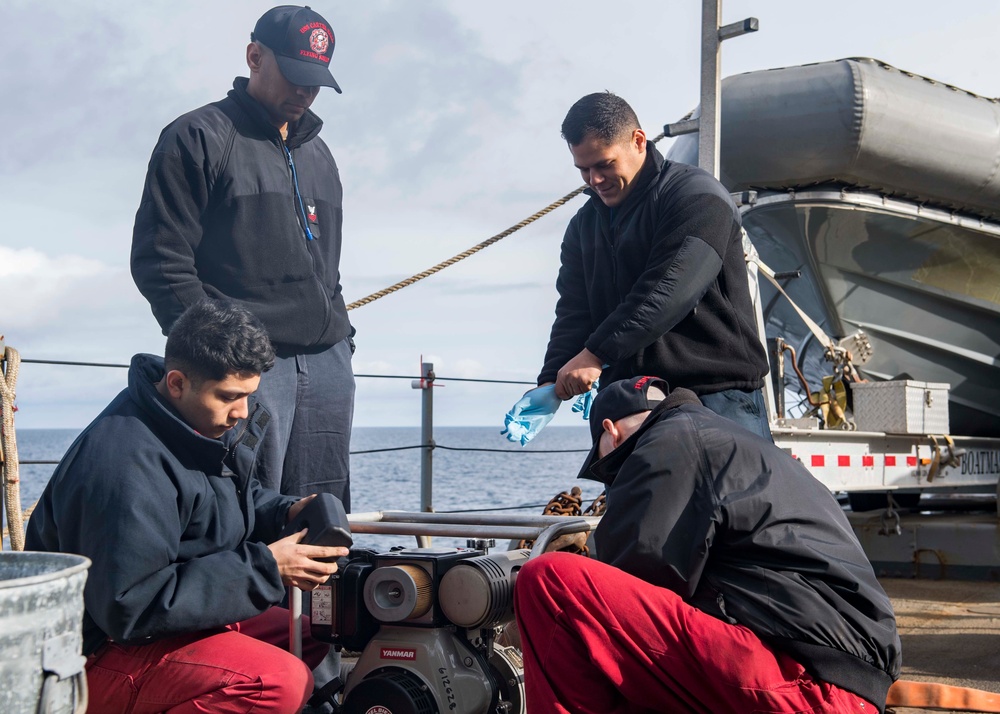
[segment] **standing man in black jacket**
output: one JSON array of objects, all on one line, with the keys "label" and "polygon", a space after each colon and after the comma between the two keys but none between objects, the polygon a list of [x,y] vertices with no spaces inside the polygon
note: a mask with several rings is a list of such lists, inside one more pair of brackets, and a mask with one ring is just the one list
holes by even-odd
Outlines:
[{"label": "standing man in black jacket", "polygon": [[527,705],[534,714],[606,714],[612,712],[853,712],[860,714],[884,711],[887,691],[900,672],[901,650],[893,610],[844,514],[832,494],[793,458],[769,441],[738,428],[703,406],[687,388],[671,391],[664,380],[646,376],[608,384],[595,398],[590,417],[593,447],[580,476],[600,480],[607,486],[607,507],[595,535],[597,561],[568,553],[550,553],[528,562],[517,575],[515,606],[523,648]]},{"label": "standing man in black jacket", "polygon": [[132,276],[165,334],[185,308],[205,297],[232,299],[249,308],[264,324],[278,354],[274,368],[262,378],[258,395],[273,415],[262,453],[261,482],[288,495],[330,492],[350,508],[349,449],[355,387],[351,363],[353,330],[346,312],[340,284],[342,188],[337,165],[319,134],[323,122],[309,109],[322,85],[341,91],[328,68],[335,41],[328,22],[312,9],[288,5],[272,8],[257,21],[245,54],[251,77],[236,79],[228,97],[183,115],[164,129],[151,157],[141,203],[136,216],[131,255]]},{"label": "standing man in black jacket", "polygon": [[768,369],[766,355],[758,336],[747,280],[739,212],[725,188],[713,176],[697,168],[665,160],[647,140],[631,107],[619,96],[606,92],[585,96],[573,105],[562,124],[562,133],[587,186],[590,199],[570,222],[562,244],[556,313],[538,385],[555,384],[555,393],[562,401],[590,390],[599,377],[604,384],[641,374],[652,374],[695,392],[710,409],[769,439],[770,435],[761,387]]}]

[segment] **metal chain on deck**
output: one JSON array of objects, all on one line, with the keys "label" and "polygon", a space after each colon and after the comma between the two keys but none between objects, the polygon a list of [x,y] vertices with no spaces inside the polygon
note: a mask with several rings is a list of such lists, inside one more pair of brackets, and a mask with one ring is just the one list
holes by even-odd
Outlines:
[{"label": "metal chain on deck", "polygon": [[606,491],[604,491],[596,498],[594,500],[588,508],[583,511],[583,516],[603,516],[606,509],[607,502]]},{"label": "metal chain on deck", "polygon": [[20,362],[19,352],[9,346],[4,349],[5,370],[0,371],[0,416],[2,416],[2,428],[0,428],[0,468],[3,478],[4,499],[8,527],[3,530],[4,537],[9,534],[12,550],[20,551],[24,549],[24,521],[21,509],[19,469],[14,424],[14,414],[15,388]]},{"label": "metal chain on deck", "polygon": [[[606,492],[602,492],[587,508],[583,509],[583,498],[581,489],[577,486],[573,486],[570,492],[563,491],[552,498],[543,510],[543,515],[570,516],[603,516],[606,506]],[[590,553],[586,533],[562,535],[550,544],[551,549],[580,554],[589,557]],[[522,540],[517,544],[517,548],[531,548],[535,540]]]},{"label": "metal chain on deck", "polygon": [[[579,516],[582,512],[582,490],[577,486],[573,486],[570,492],[563,491],[552,498],[543,510],[543,515],[570,516]],[[531,548],[535,540],[522,539],[517,545],[517,549]],[[573,552],[580,552],[575,547]]]},{"label": "metal chain on deck", "polygon": [[[378,291],[347,305],[348,311],[367,304],[415,283],[440,271],[484,249],[532,223],[581,194],[588,186],[583,185],[516,224],[467,250],[439,263],[431,268],[386,288]],[[648,142],[654,145],[665,136],[663,132]]]}]

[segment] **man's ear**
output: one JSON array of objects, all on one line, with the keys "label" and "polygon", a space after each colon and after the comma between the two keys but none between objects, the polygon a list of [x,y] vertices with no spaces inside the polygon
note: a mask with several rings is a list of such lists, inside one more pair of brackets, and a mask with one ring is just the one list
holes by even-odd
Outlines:
[{"label": "man's ear", "polygon": [[631,427],[631,422],[622,422],[622,426],[620,429],[618,423],[614,424],[614,430],[612,434],[613,442],[613,448],[617,449],[618,447],[628,439],[635,430],[635,429]]},{"label": "man's ear", "polygon": [[601,425],[603,430],[610,435],[612,442],[612,448],[616,448],[619,442],[618,435],[619,435],[619,431],[615,423],[609,419],[604,419]]},{"label": "man's ear", "polygon": [[164,382],[169,396],[174,399],[179,399],[190,385],[190,381],[182,371],[174,369],[167,372],[164,378]]},{"label": "man's ear", "polygon": [[262,53],[260,47],[254,42],[250,42],[247,47],[246,54],[246,59],[248,67],[252,73],[259,72],[262,58]]},{"label": "man's ear", "polygon": [[636,147],[638,154],[643,154],[646,149],[646,136],[644,131],[640,128],[633,131],[632,140],[632,144]]}]

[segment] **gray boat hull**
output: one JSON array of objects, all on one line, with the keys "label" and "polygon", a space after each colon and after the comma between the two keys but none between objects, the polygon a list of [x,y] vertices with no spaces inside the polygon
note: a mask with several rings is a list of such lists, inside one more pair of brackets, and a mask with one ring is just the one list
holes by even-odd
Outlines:
[{"label": "gray boat hull", "polygon": [[[873,357],[859,371],[869,379],[888,379],[907,376],[918,381],[950,383],[950,421],[952,433],[983,436],[1000,436],[1000,243],[1000,232],[985,232],[982,226],[970,227],[949,214],[881,200],[876,195],[817,189],[761,196],[758,203],[744,214],[744,224],[763,261],[777,273],[799,272],[800,277],[781,280],[787,293],[832,336],[841,337],[863,329],[873,345]],[[823,359],[823,350],[787,302],[769,283],[761,288],[767,336],[781,336],[798,350],[801,365],[815,390],[830,367]]]},{"label": "gray boat hull", "polygon": [[[869,379],[888,379],[905,375],[919,381],[950,383],[951,432],[1000,437],[1000,106],[996,101],[901,71],[874,60],[852,59],[736,75],[725,79],[722,86],[721,178],[731,192],[756,191],[757,201],[744,208],[744,224],[763,261],[777,272],[801,271],[801,277],[785,281],[788,293],[831,337],[840,338],[862,329],[869,335],[875,354],[862,370]],[[814,390],[830,368],[822,359],[823,351],[788,304],[769,284],[762,286],[767,337],[781,336],[796,348]],[[697,164],[697,134],[679,137],[667,155],[672,160]]]}]

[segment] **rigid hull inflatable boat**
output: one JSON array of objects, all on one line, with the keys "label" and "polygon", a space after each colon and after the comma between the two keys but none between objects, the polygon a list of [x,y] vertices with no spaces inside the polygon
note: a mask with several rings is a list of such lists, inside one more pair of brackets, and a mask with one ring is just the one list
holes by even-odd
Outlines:
[{"label": "rigid hull inflatable boat", "polygon": [[[873,357],[859,369],[863,377],[878,380],[900,377],[951,384],[949,409],[952,433],[1000,437],[1000,107],[996,101],[901,71],[872,59],[845,60],[748,73],[725,79],[722,87],[721,178],[730,191],[743,194],[743,222],[763,261],[778,274],[788,295],[834,339],[863,330],[872,344]],[[779,335],[795,347],[804,375],[814,384],[830,367],[823,363],[823,349],[785,299],[768,284],[761,286],[767,337]],[[670,151],[669,158],[696,164],[697,135],[680,137]]]}]

